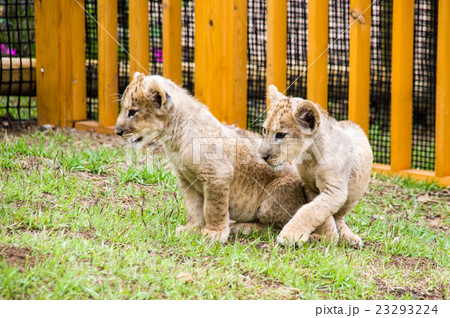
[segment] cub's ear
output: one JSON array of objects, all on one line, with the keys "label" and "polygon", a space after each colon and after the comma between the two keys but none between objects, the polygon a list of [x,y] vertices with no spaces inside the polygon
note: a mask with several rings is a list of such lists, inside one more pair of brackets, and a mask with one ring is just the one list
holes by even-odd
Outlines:
[{"label": "cub's ear", "polygon": [[268,92],[269,98],[273,104],[280,100],[284,98],[286,98],[286,96],[279,92],[276,86],[272,84],[268,86]]},{"label": "cub's ear", "polygon": [[142,73],[138,72],[134,72],[133,77],[134,80],[136,78]]},{"label": "cub's ear", "polygon": [[314,133],[319,125],[321,119],[320,115],[320,111],[317,105],[316,105],[310,101],[306,100],[302,100],[294,101],[297,99],[293,99],[292,106],[292,113],[295,119],[299,124],[303,134],[310,135]]},{"label": "cub's ear", "polygon": [[144,85],[146,93],[147,93],[149,98],[152,102],[156,109],[161,109],[159,110],[165,109],[165,107],[170,97],[168,94],[155,79],[150,76],[146,76],[144,81]]}]

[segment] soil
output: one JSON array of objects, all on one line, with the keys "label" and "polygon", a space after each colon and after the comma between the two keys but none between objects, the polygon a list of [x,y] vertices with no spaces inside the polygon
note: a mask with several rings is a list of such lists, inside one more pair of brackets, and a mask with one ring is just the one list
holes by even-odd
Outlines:
[{"label": "soil", "polygon": [[32,249],[28,247],[17,247],[13,245],[0,245],[0,260],[5,260],[10,266],[19,267],[22,271],[26,267],[30,268],[36,266],[36,257],[32,253]]}]

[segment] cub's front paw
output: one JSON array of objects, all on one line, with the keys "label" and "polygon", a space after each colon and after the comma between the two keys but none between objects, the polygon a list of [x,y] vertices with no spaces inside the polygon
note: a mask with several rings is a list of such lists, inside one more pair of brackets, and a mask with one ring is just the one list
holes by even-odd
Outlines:
[{"label": "cub's front paw", "polygon": [[228,226],[227,228],[221,231],[213,230],[212,230],[205,228],[202,230],[202,234],[205,235],[206,235],[206,237],[215,242],[215,241],[219,241],[221,243],[226,243],[229,235],[230,234],[230,230]]},{"label": "cub's front paw", "polygon": [[182,226],[177,227],[176,231],[176,235],[179,236],[183,233],[187,232],[188,230],[188,228],[187,227],[182,225]]},{"label": "cub's front paw", "polygon": [[291,227],[285,226],[277,237],[277,242],[283,245],[295,245],[295,244],[300,247],[309,239],[310,234],[301,230]]},{"label": "cub's front paw", "polygon": [[344,239],[345,243],[354,248],[360,249],[363,245],[363,242],[361,238],[357,235],[353,233],[349,233],[348,235],[343,235],[342,238]]}]

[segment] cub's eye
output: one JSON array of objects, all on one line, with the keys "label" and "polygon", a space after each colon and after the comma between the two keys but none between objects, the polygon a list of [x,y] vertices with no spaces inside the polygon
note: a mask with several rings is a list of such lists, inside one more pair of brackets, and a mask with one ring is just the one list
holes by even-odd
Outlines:
[{"label": "cub's eye", "polygon": [[134,116],[137,112],[139,110],[135,110],[131,109],[128,111],[128,118],[130,118]]},{"label": "cub's eye", "polygon": [[266,130],[263,126],[262,131],[263,136],[267,135],[266,134]]},{"label": "cub's eye", "polygon": [[288,134],[284,133],[278,132],[275,137],[277,139],[282,139]]}]

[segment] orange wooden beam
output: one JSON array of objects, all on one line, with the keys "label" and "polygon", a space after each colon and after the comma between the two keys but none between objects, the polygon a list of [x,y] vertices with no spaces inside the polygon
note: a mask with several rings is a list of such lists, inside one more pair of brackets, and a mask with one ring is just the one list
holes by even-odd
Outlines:
[{"label": "orange wooden beam", "polygon": [[392,64],[391,99],[391,169],[394,172],[411,168],[412,139],[412,107],[413,85],[413,61],[414,7],[412,0],[395,0],[393,6],[393,22],[392,45]]},{"label": "orange wooden beam", "polygon": [[182,85],[182,45],[181,41],[182,29],[182,17],[181,12],[182,4],[182,0],[163,0],[163,76],[170,79],[179,85]]},{"label": "orange wooden beam", "polygon": [[307,58],[308,62],[307,83],[307,99],[315,102],[321,105],[326,111],[328,104],[328,26],[328,18],[329,14],[328,7],[328,0],[315,0],[308,2],[308,54]]},{"label": "orange wooden beam", "polygon": [[118,6],[117,1],[97,0],[98,6],[98,60],[98,121],[100,126],[106,127],[115,125],[118,114],[118,103],[116,102],[118,93],[118,64],[117,23],[117,16]]},{"label": "orange wooden beam", "polygon": [[349,80],[349,120],[353,121],[360,125],[368,136],[369,130],[369,115],[370,93],[370,48],[371,0],[350,0],[351,12],[350,43],[350,58],[349,65],[350,69]]},{"label": "orange wooden beam", "polygon": [[[267,66],[266,87],[273,83],[282,93],[286,88],[286,78],[287,42],[287,0],[267,0],[267,44],[266,42],[267,50]],[[267,103],[267,107],[270,107],[269,103]]]},{"label": "orange wooden beam", "polygon": [[232,0],[228,1],[216,0],[196,0],[195,7],[195,67],[196,97],[208,106],[213,114],[220,120],[246,128],[247,102],[246,98],[247,84],[246,63],[247,23],[247,2],[243,0]]},{"label": "orange wooden beam", "polygon": [[132,80],[135,72],[138,72],[148,74],[149,72],[149,14],[148,1],[136,0],[129,0],[129,41],[130,63],[130,81]]},{"label": "orange wooden beam", "polygon": [[449,59],[450,53],[450,1],[439,1],[438,26],[437,61],[436,96],[436,155],[435,168],[437,176],[441,177],[446,176],[450,176],[450,63]]},{"label": "orange wooden beam", "polygon": [[87,118],[86,91],[86,62],[85,23],[85,0],[77,0],[78,4],[74,1],[70,1],[71,5],[72,25],[71,29],[72,45],[72,74],[73,86],[71,111],[68,112],[67,125],[72,126],[75,121],[83,120]]},{"label": "orange wooden beam", "polygon": [[[36,78],[37,109],[38,125],[51,124],[59,126],[72,126],[73,121],[85,118],[86,110],[85,66],[84,31],[84,11],[75,2],[67,1],[47,0],[49,1],[35,1],[36,58],[36,67],[37,71]],[[85,1],[79,1],[82,7]]]}]

